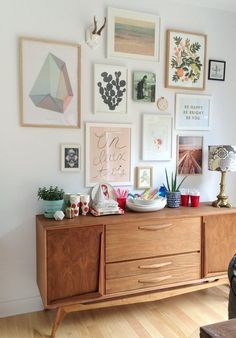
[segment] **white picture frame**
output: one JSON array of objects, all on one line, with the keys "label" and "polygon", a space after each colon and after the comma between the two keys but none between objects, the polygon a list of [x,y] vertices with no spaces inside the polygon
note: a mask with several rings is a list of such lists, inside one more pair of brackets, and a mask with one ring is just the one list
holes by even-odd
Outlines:
[{"label": "white picture frame", "polygon": [[199,130],[204,131],[210,130],[211,114],[212,97],[209,95],[182,94],[181,94],[176,94],[176,104],[175,108],[176,108],[175,126],[177,130]]},{"label": "white picture frame", "polygon": [[147,161],[167,161],[171,160],[172,156],[172,117],[169,115],[167,116],[161,115],[144,113],[143,115],[142,136],[142,160]]},{"label": "white picture frame", "polygon": [[90,187],[105,181],[114,186],[132,185],[133,181],[131,169],[131,163],[132,159],[131,152],[131,143],[133,131],[133,127],[132,124],[120,124],[98,123],[92,123],[88,122],[86,125],[86,186]]},{"label": "white picture frame", "polygon": [[104,64],[95,64],[94,67],[94,113],[102,113],[117,114],[115,113],[126,114],[127,112],[127,89],[128,85],[127,83],[128,79],[128,75],[127,68],[123,66],[110,65]]},{"label": "white picture frame", "polygon": [[156,15],[114,8],[108,7],[108,26],[107,33],[108,31],[107,44],[107,57],[116,57],[140,59],[151,61],[159,61],[160,47],[160,17]]},{"label": "white picture frame", "polygon": [[60,150],[61,152],[61,171],[69,172],[73,172],[80,171],[81,169],[81,148],[80,144],[73,144],[69,143],[71,144],[61,144]]}]

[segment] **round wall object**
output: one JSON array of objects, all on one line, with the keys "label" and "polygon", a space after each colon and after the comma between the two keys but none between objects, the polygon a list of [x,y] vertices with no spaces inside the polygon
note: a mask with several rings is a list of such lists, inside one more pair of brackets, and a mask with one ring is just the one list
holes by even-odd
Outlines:
[{"label": "round wall object", "polygon": [[160,97],[157,101],[157,106],[159,110],[164,111],[168,108],[168,102],[166,98],[164,97]]}]

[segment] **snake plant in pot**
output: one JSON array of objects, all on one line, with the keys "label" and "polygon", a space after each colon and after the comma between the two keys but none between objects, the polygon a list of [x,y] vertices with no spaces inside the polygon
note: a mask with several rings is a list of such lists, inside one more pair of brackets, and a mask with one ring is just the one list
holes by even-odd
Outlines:
[{"label": "snake plant in pot", "polygon": [[38,189],[38,199],[42,199],[43,200],[44,212],[44,216],[47,218],[53,218],[55,212],[59,210],[62,210],[64,201],[63,196],[64,198],[64,193],[63,189],[59,189],[56,185],[55,187],[51,186],[48,188],[44,187]]},{"label": "snake plant in pot", "polygon": [[163,186],[165,186],[167,198],[167,206],[171,208],[178,208],[180,205],[181,198],[181,194],[179,190],[182,184],[187,177],[188,176],[183,177],[183,178],[179,184],[177,182],[177,172],[175,172],[175,175],[172,171],[171,175],[170,179],[169,179],[166,168],[165,167],[166,185]]}]

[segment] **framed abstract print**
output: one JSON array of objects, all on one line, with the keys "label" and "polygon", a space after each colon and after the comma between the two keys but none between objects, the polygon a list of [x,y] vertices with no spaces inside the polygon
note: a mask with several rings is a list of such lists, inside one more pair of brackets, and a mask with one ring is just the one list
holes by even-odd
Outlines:
[{"label": "framed abstract print", "polygon": [[114,8],[108,8],[108,22],[107,53],[108,57],[124,57],[138,59],[143,59],[149,61],[159,61],[160,35],[160,18],[155,15]]},{"label": "framed abstract print", "polygon": [[21,122],[21,126],[40,127],[49,127],[80,128],[80,45],[62,42],[21,37],[20,40],[20,100]]},{"label": "framed abstract print", "polygon": [[81,149],[79,144],[61,144],[61,171],[65,171],[69,172],[78,171],[81,169]]},{"label": "framed abstract print", "polygon": [[203,164],[203,137],[199,136],[179,135],[177,138],[177,174],[182,175],[193,175],[202,174],[203,168],[202,170]]}]

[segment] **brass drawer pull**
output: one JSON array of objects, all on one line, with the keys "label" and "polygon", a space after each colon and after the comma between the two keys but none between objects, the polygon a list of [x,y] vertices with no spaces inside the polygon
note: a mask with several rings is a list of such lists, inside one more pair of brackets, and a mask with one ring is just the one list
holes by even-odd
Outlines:
[{"label": "brass drawer pull", "polygon": [[164,263],[155,264],[145,265],[141,265],[137,268],[142,269],[157,269],[165,266],[170,265],[173,263],[171,262],[166,262]]},{"label": "brass drawer pull", "polygon": [[170,224],[161,224],[157,225],[143,226],[139,226],[138,229],[141,230],[147,230],[156,231],[162,229],[167,228],[171,226],[172,226],[171,222]]},{"label": "brass drawer pull", "polygon": [[147,284],[147,283],[151,284],[155,284],[171,278],[173,277],[170,275],[166,276],[157,278],[149,279],[144,279],[138,280],[138,283]]}]

